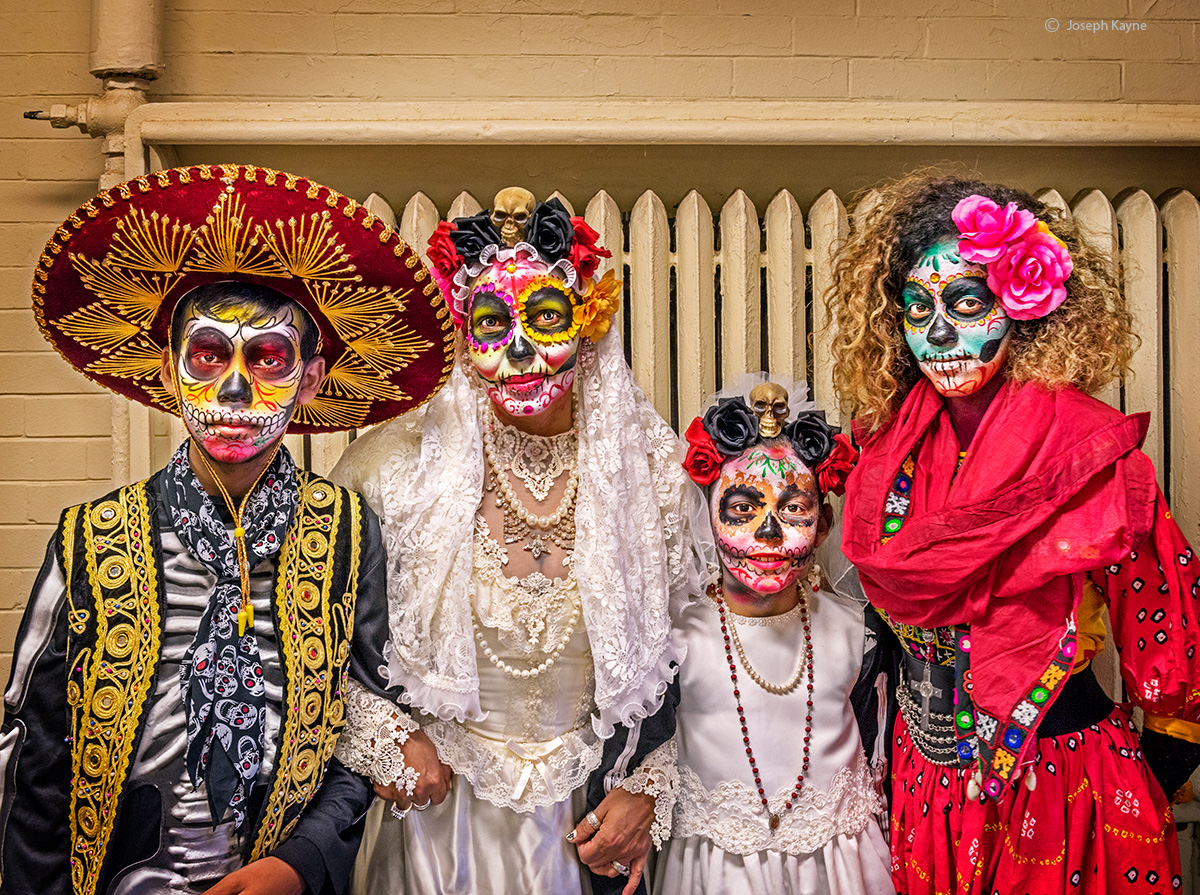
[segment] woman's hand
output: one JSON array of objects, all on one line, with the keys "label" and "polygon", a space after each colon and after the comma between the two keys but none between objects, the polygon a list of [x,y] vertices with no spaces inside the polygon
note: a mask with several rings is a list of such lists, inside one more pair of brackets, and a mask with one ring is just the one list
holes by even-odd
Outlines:
[{"label": "woman's hand", "polygon": [[439,804],[445,799],[451,784],[453,769],[439,760],[435,747],[424,732],[417,730],[411,733],[402,750],[405,764],[417,771],[419,775],[411,796],[394,783],[386,785],[374,784],[375,793],[381,798],[393,802],[404,812],[415,806],[426,807],[428,803]]},{"label": "woman's hand", "polygon": [[577,847],[579,858],[593,873],[610,877],[617,877],[620,873],[613,865],[619,863],[629,868],[629,880],[621,895],[631,895],[636,889],[645,869],[652,841],[650,831],[655,815],[655,798],[649,795],[631,793],[619,787],[613,789],[595,809],[594,814],[600,822],[600,828],[596,829],[585,816],[567,838]]}]

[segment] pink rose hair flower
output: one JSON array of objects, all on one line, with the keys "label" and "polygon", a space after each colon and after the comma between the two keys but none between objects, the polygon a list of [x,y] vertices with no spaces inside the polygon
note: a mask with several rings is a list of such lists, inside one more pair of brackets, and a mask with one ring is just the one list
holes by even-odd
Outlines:
[{"label": "pink rose hair flower", "polygon": [[960,201],[952,212],[952,218],[960,233],[959,254],[965,260],[989,264],[999,259],[1013,242],[1020,239],[1037,224],[1037,219],[1031,212],[1019,208],[1015,202],[1010,202],[1002,208],[991,199],[978,195],[972,195]]},{"label": "pink rose hair flower", "polygon": [[1002,208],[990,198],[973,194],[960,201],[951,214],[960,235],[958,253],[964,260],[984,264],[987,270],[987,286],[996,296],[1010,318],[1017,320],[1038,319],[1049,314],[1062,304],[1066,297],[1065,283],[1074,267],[1065,244],[1030,212],[1010,201]]},{"label": "pink rose hair flower", "polygon": [[1009,248],[999,260],[988,266],[988,286],[999,298],[1009,316],[1017,320],[1037,319],[1046,316],[1062,304],[1066,297],[1065,282],[1073,270],[1073,263],[1065,246],[1044,224],[1039,222],[1039,226]]}]

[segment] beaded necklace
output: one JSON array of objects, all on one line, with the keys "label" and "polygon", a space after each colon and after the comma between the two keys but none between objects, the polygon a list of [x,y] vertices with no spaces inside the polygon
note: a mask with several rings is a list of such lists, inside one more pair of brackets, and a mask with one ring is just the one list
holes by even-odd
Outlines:
[{"label": "beaded necklace", "polygon": [[[769,825],[772,832],[778,829],[781,815],[771,812],[766,794],[750,741],[746,716],[741,702],[736,663],[734,658],[732,640],[729,629],[733,623],[726,618],[726,609],[720,585],[715,583],[709,587],[709,596],[717,605],[724,648],[730,672],[743,741],[747,757],[760,799],[769,816]],[[784,804],[784,811],[791,810],[801,791],[809,768],[813,707],[813,658],[809,610],[806,595],[802,595],[800,603],[805,645],[802,666],[807,673],[807,708],[803,746],[802,769],[793,788]]]}]

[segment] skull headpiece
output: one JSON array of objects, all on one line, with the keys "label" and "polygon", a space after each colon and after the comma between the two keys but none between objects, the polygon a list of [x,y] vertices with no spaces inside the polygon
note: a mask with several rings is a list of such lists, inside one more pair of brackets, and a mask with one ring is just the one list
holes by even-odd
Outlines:
[{"label": "skull headpiece", "polygon": [[492,223],[498,228],[505,245],[511,248],[524,238],[526,223],[535,206],[535,196],[527,190],[519,187],[509,187],[498,192],[493,201],[491,216]]},{"label": "skull headpiece", "polygon": [[787,419],[789,410],[787,390],[779,384],[768,382],[756,386],[750,391],[749,396],[752,410],[759,418],[759,433],[761,437],[770,438],[778,436]]}]

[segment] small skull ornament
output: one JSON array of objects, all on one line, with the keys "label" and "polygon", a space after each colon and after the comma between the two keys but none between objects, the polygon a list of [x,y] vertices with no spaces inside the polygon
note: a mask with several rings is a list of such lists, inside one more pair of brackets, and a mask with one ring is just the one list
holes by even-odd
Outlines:
[{"label": "small skull ornament", "polygon": [[531,192],[519,187],[509,187],[498,192],[494,198],[491,219],[493,223],[499,230],[504,244],[511,248],[524,238],[526,223],[535,206],[535,197]]},{"label": "small skull ornament", "polygon": [[778,436],[781,432],[789,411],[787,391],[779,384],[768,382],[754,387],[750,392],[749,397],[752,409],[759,418],[759,432],[761,437],[770,438]]}]

